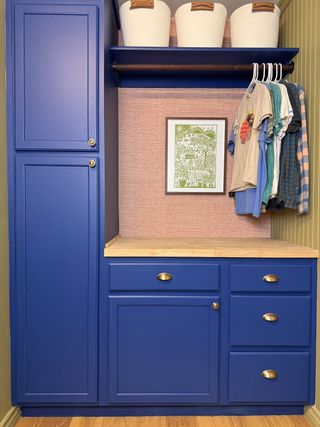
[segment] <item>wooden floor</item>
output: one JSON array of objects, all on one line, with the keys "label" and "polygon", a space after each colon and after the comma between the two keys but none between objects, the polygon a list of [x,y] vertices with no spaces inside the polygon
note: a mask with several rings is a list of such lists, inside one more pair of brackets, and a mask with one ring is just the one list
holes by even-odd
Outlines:
[{"label": "wooden floor", "polygon": [[90,418],[83,417],[65,418],[23,418],[18,422],[17,427],[260,427],[310,427],[310,425],[304,416],[263,416],[241,417],[234,416],[226,417],[193,417],[144,417]]}]

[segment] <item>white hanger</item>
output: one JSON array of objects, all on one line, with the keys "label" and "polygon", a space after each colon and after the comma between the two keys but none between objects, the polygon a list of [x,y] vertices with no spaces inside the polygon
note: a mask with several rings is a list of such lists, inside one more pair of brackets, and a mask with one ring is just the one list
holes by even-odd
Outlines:
[{"label": "white hanger", "polygon": [[274,78],[273,81],[275,83],[276,83],[280,80],[278,80],[279,68],[279,64],[277,63],[272,64],[275,66],[276,73]]},{"label": "white hanger", "polygon": [[266,81],[268,83],[270,83],[272,81],[273,73],[273,64],[271,63],[266,64],[268,65],[268,75]]},{"label": "white hanger", "polygon": [[261,81],[264,82],[265,82],[266,74],[266,63],[262,63],[263,71],[263,75]]},{"label": "white hanger", "polygon": [[257,76],[259,66],[258,65],[257,63],[253,63],[253,70],[252,79],[248,87],[247,91],[250,92],[251,92],[254,86],[257,81],[258,74]]},{"label": "white hanger", "polygon": [[283,68],[282,63],[279,63],[280,72],[279,81],[278,79],[279,83],[282,79],[283,75]]}]

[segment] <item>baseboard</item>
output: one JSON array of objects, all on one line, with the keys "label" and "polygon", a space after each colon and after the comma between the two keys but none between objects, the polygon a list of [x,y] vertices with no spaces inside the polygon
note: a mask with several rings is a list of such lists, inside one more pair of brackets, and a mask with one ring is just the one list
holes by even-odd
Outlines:
[{"label": "baseboard", "polygon": [[21,414],[20,408],[16,407],[12,407],[5,416],[0,422],[0,427],[14,427],[20,418]]},{"label": "baseboard", "polygon": [[319,408],[318,410],[316,406],[312,406],[306,410],[305,415],[312,424],[315,427],[320,427],[320,413]]}]

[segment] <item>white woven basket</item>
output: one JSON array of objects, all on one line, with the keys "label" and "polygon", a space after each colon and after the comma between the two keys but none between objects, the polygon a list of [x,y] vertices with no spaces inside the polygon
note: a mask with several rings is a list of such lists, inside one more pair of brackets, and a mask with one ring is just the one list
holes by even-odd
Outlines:
[{"label": "white woven basket", "polygon": [[225,25],[227,14],[227,10],[224,5],[218,3],[214,3],[214,10],[192,10],[192,3],[186,3],[179,7],[176,12],[175,16],[177,32],[178,47],[222,47]]},{"label": "white woven basket", "polygon": [[154,0],[154,4],[153,8],[140,7],[132,8],[132,1],[130,0],[121,5],[120,10],[120,16],[122,32],[125,47],[126,46],[152,46],[165,47],[169,46],[171,10],[166,3],[160,0]]},{"label": "white woven basket", "polygon": [[232,47],[257,47],[276,48],[278,45],[280,10],[277,5],[272,5],[275,10],[265,11],[253,11],[253,7],[254,3],[250,3],[245,5],[244,5],[234,11],[230,18],[231,32],[231,41]]}]

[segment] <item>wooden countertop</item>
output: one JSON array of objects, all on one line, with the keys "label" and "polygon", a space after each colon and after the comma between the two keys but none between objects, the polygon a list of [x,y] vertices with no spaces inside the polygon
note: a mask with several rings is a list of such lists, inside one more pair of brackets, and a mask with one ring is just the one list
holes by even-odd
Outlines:
[{"label": "wooden countertop", "polygon": [[320,254],[318,250],[290,243],[284,241],[265,238],[179,238],[147,238],[131,237],[129,238],[117,236],[106,244],[104,251],[104,257],[201,257],[252,258],[318,258]]}]

